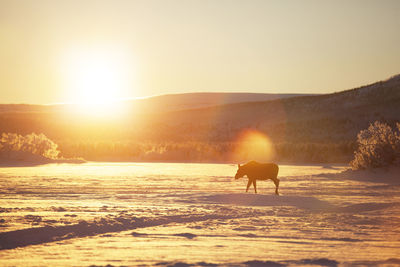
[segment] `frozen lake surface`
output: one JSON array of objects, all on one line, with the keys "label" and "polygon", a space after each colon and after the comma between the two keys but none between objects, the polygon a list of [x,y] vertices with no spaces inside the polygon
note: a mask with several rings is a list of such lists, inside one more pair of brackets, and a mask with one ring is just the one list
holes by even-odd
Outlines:
[{"label": "frozen lake surface", "polygon": [[368,266],[385,265],[389,266],[400,265],[400,183],[385,183],[377,176],[375,181],[352,180],[339,173],[346,168],[339,166],[303,166],[281,165],[279,174],[281,196],[274,196],[274,185],[271,180],[257,182],[258,195],[252,188],[245,194],[247,179],[233,180],[238,166],[226,164],[132,163],[86,163],[81,165],[65,164],[54,164],[32,167],[0,168],[0,266],[106,266],[158,265],[163,266],[289,266],[319,265],[323,266],[360,265]]}]

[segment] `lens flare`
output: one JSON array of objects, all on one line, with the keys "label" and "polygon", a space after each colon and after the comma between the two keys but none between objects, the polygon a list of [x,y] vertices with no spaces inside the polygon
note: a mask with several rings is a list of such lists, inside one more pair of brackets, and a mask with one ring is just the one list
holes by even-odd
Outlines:
[{"label": "lens flare", "polygon": [[258,131],[254,130],[246,130],[241,133],[237,139],[236,144],[232,158],[233,162],[246,162],[252,160],[263,162],[267,162],[272,160],[275,155],[275,151],[274,146],[272,142],[268,136]]}]

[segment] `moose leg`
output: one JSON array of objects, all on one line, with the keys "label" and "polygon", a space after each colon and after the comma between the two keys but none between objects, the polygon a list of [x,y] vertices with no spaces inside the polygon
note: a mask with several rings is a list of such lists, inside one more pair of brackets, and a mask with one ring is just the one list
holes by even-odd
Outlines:
[{"label": "moose leg", "polygon": [[278,190],[280,181],[278,178],[274,178],[276,179],[273,179],[273,181],[276,187],[275,194],[278,195],[279,195],[279,194]]},{"label": "moose leg", "polygon": [[248,191],[248,190],[252,182],[250,178],[248,181],[248,182],[246,190],[247,193]]},{"label": "moose leg", "polygon": [[253,180],[253,184],[255,192],[256,193],[257,193],[256,184],[256,179]]}]

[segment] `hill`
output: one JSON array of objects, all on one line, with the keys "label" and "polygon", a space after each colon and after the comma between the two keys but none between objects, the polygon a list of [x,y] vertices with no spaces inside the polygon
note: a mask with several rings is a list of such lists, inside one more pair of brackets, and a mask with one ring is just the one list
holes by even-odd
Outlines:
[{"label": "hill", "polygon": [[353,141],[360,130],[367,127],[370,123],[376,120],[384,121],[393,124],[400,119],[400,74],[385,81],[381,81],[370,85],[331,94],[307,96],[299,96],[266,101],[238,103],[206,108],[196,109],[167,113],[162,116],[155,116],[153,123],[166,123],[174,127],[193,124],[195,128],[212,128],[217,130],[212,132],[212,139],[229,139],[243,128],[254,128],[266,133],[277,141],[304,142]]},{"label": "hill", "polygon": [[60,150],[63,157],[81,157],[91,160],[198,161],[229,161],[241,133],[247,129],[255,130],[268,136],[276,147],[277,160],[297,162],[348,162],[353,155],[357,133],[378,119],[392,125],[400,121],[400,74],[387,80],[345,91],[322,95],[282,95],[235,93],[201,93],[163,96],[126,102],[130,108],[129,113],[118,119],[109,120],[95,119],[70,112],[62,106],[0,105],[0,132],[12,132],[22,134],[43,133],[60,145]]},{"label": "hill", "polygon": [[206,92],[201,92],[197,93],[172,94],[156,96],[152,97],[128,101],[128,105],[133,107],[141,113],[149,113],[174,111],[198,108],[202,108],[223,105],[244,102],[252,102],[265,101],[288,98],[293,97],[311,95],[309,94],[275,94],[253,93],[238,93]]},{"label": "hill", "polygon": [[[305,96],[311,94],[277,94],[255,93],[234,93],[212,92],[200,92],[198,93],[170,94],[166,95],[162,95],[145,98],[120,101],[120,105],[126,105],[129,109],[139,113],[156,113],[189,109],[209,107],[234,103],[264,101],[288,98],[298,96]],[[53,112],[70,110],[70,104],[41,105],[19,104],[0,104],[0,113],[9,112]]]}]

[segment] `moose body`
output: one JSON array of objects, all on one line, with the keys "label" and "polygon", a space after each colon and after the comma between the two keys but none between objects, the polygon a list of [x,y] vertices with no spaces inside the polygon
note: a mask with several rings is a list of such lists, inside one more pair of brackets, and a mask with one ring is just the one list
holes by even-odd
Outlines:
[{"label": "moose body", "polygon": [[252,183],[254,187],[255,193],[257,193],[256,184],[256,180],[266,180],[271,179],[274,183],[276,187],[275,194],[279,195],[278,190],[280,181],[277,177],[279,169],[278,165],[274,163],[260,163],[253,161],[251,161],[241,166],[242,165],[238,164],[238,169],[234,179],[238,179],[246,175],[248,178],[248,182],[246,190],[246,193]]}]

